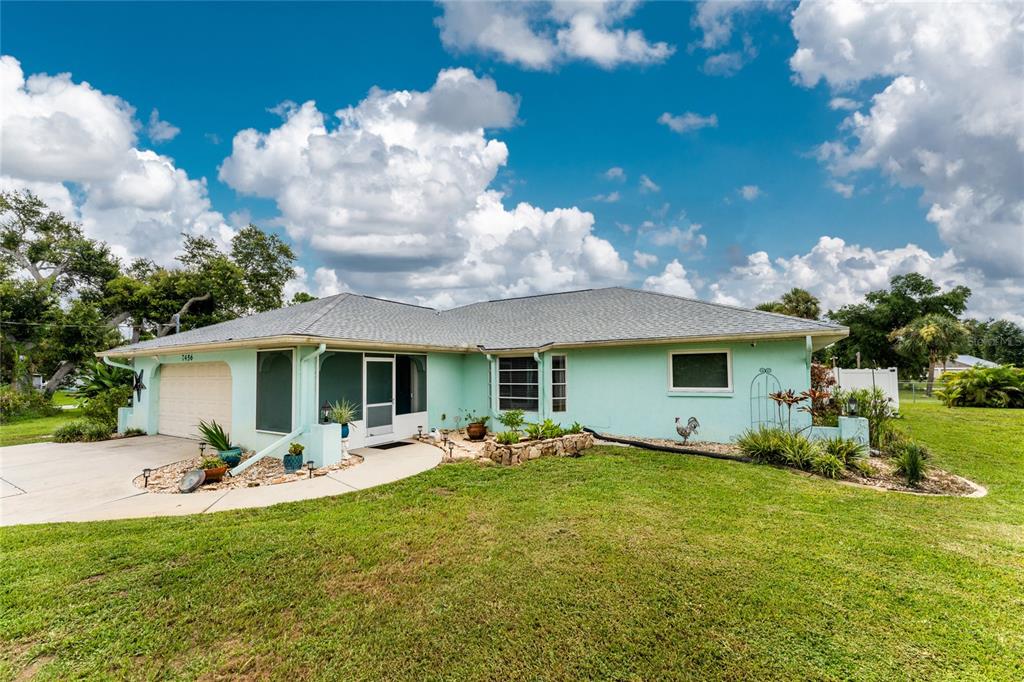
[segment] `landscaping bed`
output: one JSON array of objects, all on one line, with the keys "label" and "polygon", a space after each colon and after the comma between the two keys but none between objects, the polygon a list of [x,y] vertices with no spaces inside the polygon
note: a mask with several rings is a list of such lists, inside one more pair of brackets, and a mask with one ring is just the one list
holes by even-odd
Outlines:
[{"label": "landscaping bed", "polygon": [[[222,490],[282,484],[310,478],[310,472],[304,467],[293,473],[286,473],[281,459],[273,457],[265,457],[237,476],[226,475],[218,481],[203,484],[199,490]],[[200,468],[204,458],[198,456],[168,464],[153,470],[146,486],[144,476],[138,475],[133,482],[138,487],[154,493],[181,494],[178,485],[184,475],[190,471]],[[362,457],[350,453],[349,458],[338,463],[313,470],[312,477],[324,476],[329,472],[352,467],[362,462]],[[243,454],[242,461],[252,456],[253,452]]]},{"label": "landscaping bed", "polygon": [[[986,489],[964,478],[932,466],[928,466],[926,476],[915,485],[910,485],[898,471],[894,459],[876,451],[872,451],[859,459],[857,466],[844,466],[835,470],[835,475],[825,476],[817,472],[779,462],[763,462],[789,469],[793,469],[817,478],[825,478],[872,488],[929,495],[966,496],[980,497],[986,494]],[[667,439],[628,437],[597,433],[598,438],[609,443],[622,444],[666,452],[730,459],[742,462],[753,462],[737,444],[694,441],[684,443]]]}]

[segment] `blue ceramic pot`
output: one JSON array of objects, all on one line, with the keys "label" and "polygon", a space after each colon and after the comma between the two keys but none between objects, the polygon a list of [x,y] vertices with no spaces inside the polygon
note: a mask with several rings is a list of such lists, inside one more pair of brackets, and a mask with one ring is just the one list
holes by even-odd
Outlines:
[{"label": "blue ceramic pot", "polygon": [[292,473],[300,469],[303,463],[302,460],[302,455],[284,454],[283,461],[285,472]]},{"label": "blue ceramic pot", "polygon": [[343,439],[349,437],[350,430],[349,426],[350,425],[346,423],[341,425],[341,435]]},{"label": "blue ceramic pot", "polygon": [[222,461],[223,461],[230,467],[234,467],[238,465],[241,459],[242,448],[237,447],[226,450],[218,451],[218,455]]}]

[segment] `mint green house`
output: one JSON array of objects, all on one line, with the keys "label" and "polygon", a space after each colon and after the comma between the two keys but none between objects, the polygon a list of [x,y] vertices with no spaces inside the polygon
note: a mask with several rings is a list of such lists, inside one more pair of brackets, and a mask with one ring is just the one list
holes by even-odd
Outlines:
[{"label": "mint green house", "polygon": [[[108,363],[131,366],[145,385],[132,408],[124,408],[120,428],[137,427],[149,433],[195,438],[199,419],[215,419],[230,431],[233,441],[263,455],[279,456],[292,440],[305,443],[309,457],[321,465],[341,457],[340,426],[322,420],[322,406],[344,398],[361,407],[361,419],[352,425],[350,447],[384,444],[434,428],[453,428],[464,411],[495,416],[510,408],[526,410],[528,421],[578,422],[602,433],[676,439],[675,420],[696,417],[701,425],[695,439],[727,442],[747,428],[779,419],[767,393],[781,389],[807,390],[812,352],[848,335],[846,327],[632,289],[608,288],[483,302],[443,311],[353,294],[339,295],[110,350],[101,354]],[[810,423],[806,414],[793,412],[793,426]]]}]

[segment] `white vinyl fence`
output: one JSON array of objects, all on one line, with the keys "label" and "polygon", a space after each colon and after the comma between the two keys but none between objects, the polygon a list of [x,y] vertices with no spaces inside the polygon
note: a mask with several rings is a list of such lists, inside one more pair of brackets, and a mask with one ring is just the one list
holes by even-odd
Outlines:
[{"label": "white vinyl fence", "polygon": [[832,372],[836,379],[838,386],[845,390],[870,389],[877,387],[883,391],[887,397],[891,399],[896,410],[899,411],[899,389],[897,367],[883,369],[851,369],[833,368]]}]

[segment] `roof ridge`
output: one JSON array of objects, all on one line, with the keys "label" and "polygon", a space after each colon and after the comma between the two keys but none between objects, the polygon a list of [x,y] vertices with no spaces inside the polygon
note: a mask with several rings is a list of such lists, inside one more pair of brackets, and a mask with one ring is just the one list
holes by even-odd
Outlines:
[{"label": "roof ridge", "polygon": [[342,300],[344,300],[351,295],[349,292],[343,292],[331,297],[335,299],[330,305],[326,306],[324,311],[318,316],[302,327],[301,332],[309,333],[309,329],[326,316],[331,311],[339,305]]},{"label": "roof ridge", "polygon": [[571,294],[615,288],[618,287],[603,287],[593,288],[589,288],[533,294],[505,298],[501,298],[476,301],[442,311],[440,312],[448,312],[468,307],[490,303],[500,303],[510,301]]},{"label": "roof ridge", "polygon": [[627,287],[616,286],[618,287],[609,287],[637,293],[650,294],[698,303],[717,307],[762,315],[771,316],[793,321],[798,321],[810,323],[827,328],[834,328],[843,326],[832,323],[809,319],[800,317],[739,306],[710,301],[651,290],[643,289],[634,289]]}]

